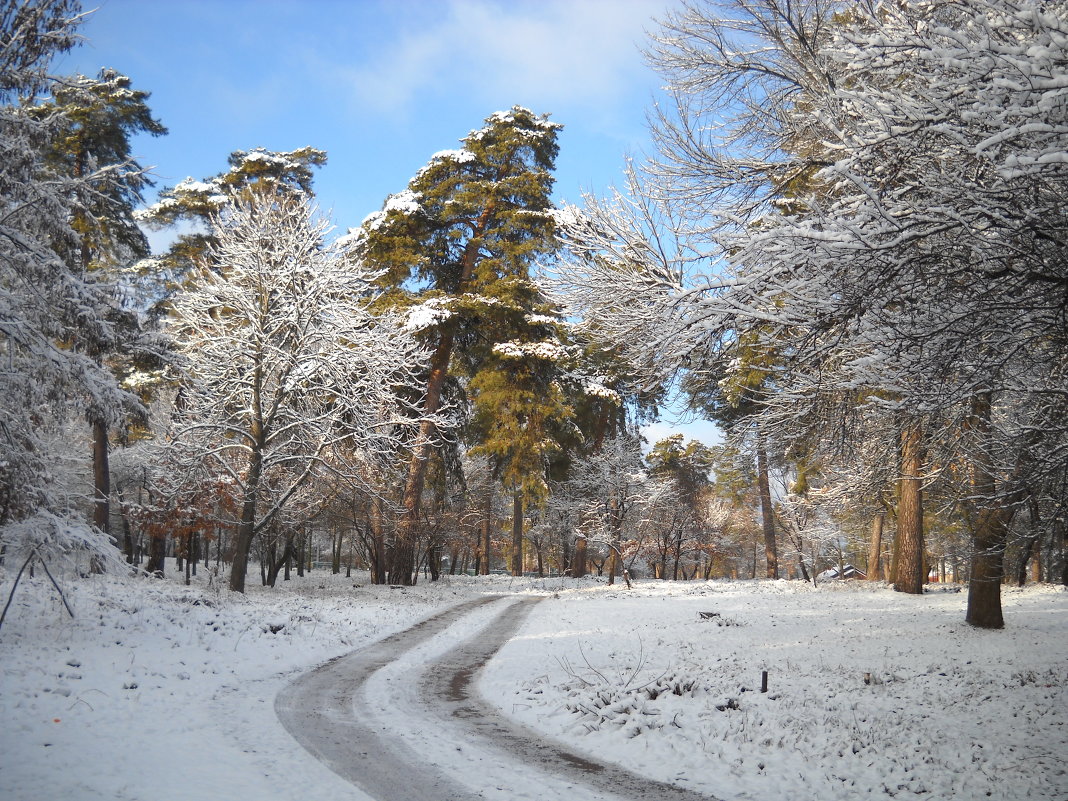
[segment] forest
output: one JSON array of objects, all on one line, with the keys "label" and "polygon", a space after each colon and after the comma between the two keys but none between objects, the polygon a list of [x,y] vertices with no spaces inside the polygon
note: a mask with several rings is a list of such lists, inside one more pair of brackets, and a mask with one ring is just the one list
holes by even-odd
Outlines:
[{"label": "forest", "polygon": [[[655,152],[628,165],[626,185],[573,206],[552,202],[562,120],[519,106],[491,113],[461,140],[444,146],[364,220],[338,237],[315,201],[314,174],[329,168],[324,150],[233,150],[218,174],[161,187],[132,155],[134,137],[168,135],[137,80],[105,67],[96,76],[51,74],[52,59],[80,43],[78,0],[3,0],[0,14],[0,552],[7,577],[39,569],[71,579],[98,572],[210,571],[237,593],[311,571],[368,571],[374,584],[406,587],[455,573],[598,577],[629,586],[632,580],[787,579],[817,583],[846,573],[917,595],[930,583],[967,583],[967,623],[1001,629],[1003,583],[1068,582],[1068,4],[1025,0],[855,1],[734,0],[728,8],[687,0],[659,22],[643,46],[673,102],[648,111]],[[678,436],[644,443],[640,429],[674,403],[718,424],[725,438],[715,447]],[[152,254],[145,231],[170,231],[170,249]]]}]

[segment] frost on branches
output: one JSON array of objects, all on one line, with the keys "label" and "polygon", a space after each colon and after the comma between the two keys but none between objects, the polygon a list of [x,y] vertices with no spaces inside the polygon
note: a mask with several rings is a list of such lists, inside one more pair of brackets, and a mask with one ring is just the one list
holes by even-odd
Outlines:
[{"label": "frost on branches", "polygon": [[[666,18],[650,57],[667,77],[678,105],[653,114],[659,159],[649,167],[651,186],[633,180],[629,194],[587,204],[557,223],[574,260],[562,279],[576,306],[654,378],[686,372],[714,402],[723,404],[731,376],[749,367],[737,361],[741,342],[763,369],[745,424],[759,424],[779,454],[793,454],[843,475],[866,437],[898,429],[898,482],[916,491],[913,515],[922,523],[920,484],[949,498],[974,539],[968,621],[988,628],[1002,625],[998,596],[1007,532],[1019,508],[1032,502],[1031,521],[1052,526],[1065,501],[1063,475],[1068,463],[1068,324],[1068,228],[1063,211],[1068,193],[1068,4],[998,0],[836,4],[809,2],[736,3],[727,19],[709,4],[691,3]],[[711,248],[723,254],[707,275],[680,271],[660,243],[671,231],[683,231],[683,252]]]},{"label": "frost on branches", "polygon": [[317,471],[346,471],[355,461],[391,453],[404,446],[419,420],[408,401],[419,398],[419,375],[425,364],[425,352],[405,329],[401,317],[373,315],[368,308],[374,275],[345,262],[323,242],[328,227],[300,195],[253,192],[245,199],[231,201],[212,223],[219,240],[211,252],[211,264],[197,277],[196,288],[175,298],[172,333],[184,360],[184,381],[179,403],[183,411],[171,455],[193,481],[204,471],[236,482],[242,506],[230,588],[242,592],[250,542]]},{"label": "frost on branches", "polygon": [[46,71],[51,58],[74,45],[79,3],[61,1],[5,4],[0,12],[0,204],[0,407],[5,411],[0,418],[0,547],[13,558],[27,551],[48,560],[65,556],[84,561],[87,552],[102,560],[115,554],[107,538],[88,529],[76,504],[81,500],[53,481],[54,463],[46,441],[68,416],[90,410],[111,422],[121,419],[138,401],[118,387],[114,376],[91,355],[113,350],[118,336],[108,320],[114,302],[107,288],[96,281],[93,274],[74,270],[62,255],[76,250],[80,242],[71,225],[74,198],[90,193],[103,176],[95,173],[74,177],[46,173],[45,156],[68,121],[60,113],[37,119],[18,100],[47,92],[53,84]]}]

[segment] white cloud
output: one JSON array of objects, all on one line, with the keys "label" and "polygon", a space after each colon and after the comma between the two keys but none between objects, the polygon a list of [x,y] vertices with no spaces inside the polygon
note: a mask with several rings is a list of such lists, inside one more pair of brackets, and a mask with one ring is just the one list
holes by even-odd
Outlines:
[{"label": "white cloud", "polygon": [[577,106],[609,107],[623,92],[631,90],[636,76],[648,75],[638,49],[653,18],[668,6],[667,0],[543,0],[539,2],[500,3],[487,0],[456,0],[431,6],[440,13],[425,16],[425,25],[384,44],[356,67],[345,70],[355,102],[378,112],[404,112],[426,94],[453,91],[491,100],[506,96],[538,109]]}]

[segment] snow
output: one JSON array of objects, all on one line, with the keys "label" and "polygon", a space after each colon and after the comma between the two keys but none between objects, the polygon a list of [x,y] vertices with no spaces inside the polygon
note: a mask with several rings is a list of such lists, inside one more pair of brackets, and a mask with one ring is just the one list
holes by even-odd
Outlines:
[{"label": "snow", "polygon": [[584,381],[583,389],[586,395],[593,397],[605,398],[618,404],[622,403],[622,398],[618,392],[606,386],[596,379],[588,379]]},{"label": "snow", "polygon": [[496,343],[493,347],[493,352],[502,358],[521,359],[529,357],[549,361],[558,361],[566,357],[566,350],[556,342],[549,340],[531,343],[513,342]]},{"label": "snow", "polygon": [[408,313],[403,327],[409,332],[419,332],[438,325],[451,318],[454,314],[448,307],[451,299],[445,298],[432,298],[411,308]]},{"label": "snow", "polygon": [[[6,801],[52,798],[80,799],[366,799],[364,795],[310,757],[284,730],[274,714],[274,698],[301,671],[380,639],[447,606],[486,593],[532,593],[546,597],[481,676],[480,688],[502,713],[606,761],[724,799],[815,798],[1065,798],[1068,788],[1063,756],[1068,750],[1068,592],[1046,585],[1004,591],[1008,628],[1000,632],[972,629],[963,623],[964,593],[936,591],[918,598],[864,582],[839,582],[816,588],[796,582],[637,582],[632,590],[595,580],[450,577],[404,590],[370,585],[364,573],[349,579],[319,570],[272,588],[250,587],[247,596],[229,594],[202,565],[192,587],[181,586],[169,561],[170,578],[162,581],[104,576],[59,578],[77,617],[70,619],[44,574],[23,578],[0,634],[0,781]],[[455,742],[423,732],[424,759],[446,765],[455,760]],[[418,721],[386,715],[381,723],[419,732]],[[10,592],[14,568],[0,567],[0,592]],[[424,647],[428,655],[447,647],[447,637]],[[769,672],[769,693],[758,692],[762,670]],[[541,782],[532,767],[512,768]],[[392,668],[375,681],[388,687]]]},{"label": "snow", "polygon": [[475,154],[466,149],[449,149],[439,151],[433,154],[430,159],[431,162],[440,161],[451,161],[460,164],[472,162],[476,160]]},{"label": "snow", "polygon": [[196,180],[191,177],[187,177],[176,185],[173,191],[176,193],[199,193],[213,195],[218,193],[219,187],[216,183],[208,183]]},{"label": "snow", "polygon": [[382,209],[371,213],[361,222],[361,227],[368,230],[377,230],[387,219],[389,212],[396,212],[403,215],[414,215],[422,211],[421,201],[422,193],[406,190],[390,195],[385,202]]}]

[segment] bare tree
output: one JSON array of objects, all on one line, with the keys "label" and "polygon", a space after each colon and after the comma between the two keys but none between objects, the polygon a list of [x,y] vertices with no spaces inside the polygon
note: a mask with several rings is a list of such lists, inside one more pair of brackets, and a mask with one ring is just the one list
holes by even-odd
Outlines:
[{"label": "bare tree", "polygon": [[268,526],[318,470],[347,471],[352,451],[390,453],[405,446],[405,434],[421,422],[405,399],[419,398],[417,374],[425,363],[424,351],[394,318],[374,316],[368,308],[373,276],[356,266],[348,266],[322,241],[329,227],[301,195],[256,193],[230,202],[213,224],[219,240],[195,288],[176,297],[171,333],[184,360],[183,387],[179,401],[182,417],[175,433],[174,459],[177,463],[230,476],[240,489],[242,504],[230,581],[231,590],[243,591],[250,547],[256,534]]}]

